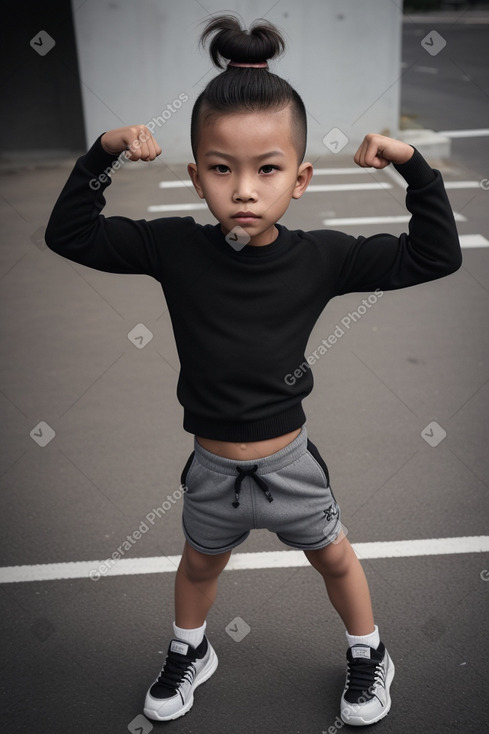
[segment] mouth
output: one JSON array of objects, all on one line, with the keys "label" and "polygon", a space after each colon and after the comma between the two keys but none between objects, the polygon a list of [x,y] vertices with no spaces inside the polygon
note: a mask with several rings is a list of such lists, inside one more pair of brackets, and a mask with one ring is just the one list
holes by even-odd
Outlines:
[{"label": "mouth", "polygon": [[239,212],[232,216],[232,220],[233,219],[239,222],[244,223],[255,221],[261,217],[251,212],[243,211],[244,212]]}]

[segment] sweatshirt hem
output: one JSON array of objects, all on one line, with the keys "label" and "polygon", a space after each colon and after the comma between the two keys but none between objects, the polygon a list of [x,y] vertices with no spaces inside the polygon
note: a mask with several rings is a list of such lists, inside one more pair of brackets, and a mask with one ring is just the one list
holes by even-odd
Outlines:
[{"label": "sweatshirt hem", "polygon": [[207,439],[235,442],[246,442],[266,440],[291,432],[301,427],[307,420],[301,403],[293,407],[273,416],[254,421],[242,422],[228,422],[203,418],[185,409],[183,426],[185,431]]}]

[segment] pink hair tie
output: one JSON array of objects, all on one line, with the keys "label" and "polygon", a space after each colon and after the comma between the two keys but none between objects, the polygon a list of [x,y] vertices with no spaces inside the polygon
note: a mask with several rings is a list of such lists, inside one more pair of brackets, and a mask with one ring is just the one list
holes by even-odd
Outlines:
[{"label": "pink hair tie", "polygon": [[268,68],[268,64],[265,60],[265,62],[253,63],[243,63],[239,62],[229,61],[227,65],[227,66],[249,68]]}]

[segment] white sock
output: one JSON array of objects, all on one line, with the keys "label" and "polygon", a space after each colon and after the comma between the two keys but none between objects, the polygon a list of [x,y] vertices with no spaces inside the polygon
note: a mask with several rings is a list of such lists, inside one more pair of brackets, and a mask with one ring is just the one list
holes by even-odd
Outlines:
[{"label": "white sock", "polygon": [[177,626],[175,622],[173,624],[174,636],[178,639],[191,645],[195,648],[197,648],[203,639],[206,627],[206,621],[202,626],[198,628],[190,629],[181,628]]},{"label": "white sock", "polygon": [[377,649],[380,643],[380,637],[377,625],[374,625],[374,631],[367,635],[362,636],[350,635],[347,631],[345,632],[347,639],[349,647],[359,644],[367,645],[375,649]]}]

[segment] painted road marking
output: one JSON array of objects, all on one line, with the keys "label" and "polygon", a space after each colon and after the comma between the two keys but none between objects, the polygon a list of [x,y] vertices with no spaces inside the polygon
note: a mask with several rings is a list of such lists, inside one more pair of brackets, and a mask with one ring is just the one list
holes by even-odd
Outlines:
[{"label": "painted road marking", "polygon": [[161,181],[159,184],[159,188],[183,188],[181,187],[193,188],[193,185],[190,179],[188,180],[183,180]]},{"label": "painted road marking", "polygon": [[465,235],[460,235],[459,237],[460,243],[462,248],[482,248],[489,247],[489,240],[480,234],[467,234]]},{"label": "painted road marking", "polygon": [[334,168],[335,167],[327,168],[320,168],[314,169],[314,176],[319,175],[350,175],[366,173],[370,173],[376,169],[371,168],[367,168],[356,166],[357,167]]},{"label": "painted road marking", "polygon": [[[177,570],[181,555],[140,558],[124,558],[116,561],[104,560],[13,566],[0,568],[0,583],[29,582],[81,578],[90,578],[99,569],[98,576],[140,575],[154,573],[171,573]],[[489,536],[467,536],[461,537],[355,543],[353,547],[360,559],[372,559],[402,558],[489,552]],[[236,553],[232,556],[225,571],[300,567],[309,565],[302,551],[275,551],[265,552]],[[111,567],[101,574],[100,570],[104,564]]]},{"label": "painted road marking", "polygon": [[489,136],[489,128],[485,129],[477,129],[461,130],[443,131],[439,131],[439,134],[451,138],[459,138],[482,137]]},{"label": "painted road marking", "polygon": [[[455,14],[448,14],[443,16],[423,14],[413,14],[405,14],[402,19],[402,23],[407,25],[408,23],[439,24],[463,24],[467,25],[484,24],[489,24],[489,17],[481,16],[474,16],[470,15],[464,17],[463,13]],[[421,35],[424,31],[409,29],[409,32]]]},{"label": "painted road marking", "polygon": [[392,185],[385,182],[373,182],[369,183],[338,184],[329,185],[325,184],[311,185],[307,188],[305,193],[312,192],[332,192],[349,191],[372,190],[392,189]]},{"label": "painted road marking", "polygon": [[175,204],[153,205],[147,207],[147,211],[152,212],[181,211],[200,210],[208,209],[207,204],[193,203],[188,203],[186,204]]},{"label": "painted road marking", "polygon": [[[339,218],[330,218],[322,220],[324,225],[345,226],[371,225],[393,223],[405,223],[410,221],[412,215],[387,216],[359,217]],[[463,215],[454,213],[455,220],[459,222],[464,222],[468,220]]]},{"label": "painted road marking", "polygon": [[446,189],[473,189],[482,188],[481,181],[445,181],[444,183]]}]

